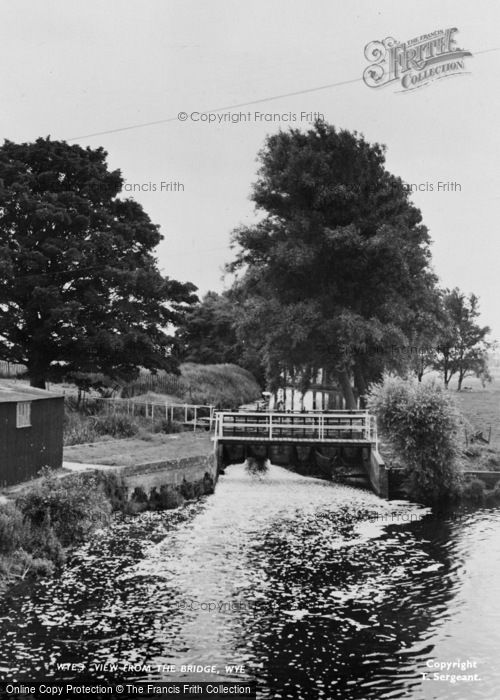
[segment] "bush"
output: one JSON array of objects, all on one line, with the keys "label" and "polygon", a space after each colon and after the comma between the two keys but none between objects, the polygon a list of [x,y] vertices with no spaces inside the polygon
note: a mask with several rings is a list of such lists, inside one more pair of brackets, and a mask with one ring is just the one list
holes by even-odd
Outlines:
[{"label": "bush", "polygon": [[94,427],[94,420],[90,419],[87,414],[82,414],[76,411],[69,410],[65,410],[64,427],[64,444],[68,446],[91,442],[95,441],[97,437]]},{"label": "bush", "polygon": [[[21,568],[25,575],[28,573],[33,576],[40,577],[51,575],[54,571],[55,567],[54,562],[44,557],[34,556],[22,550],[16,554],[16,565]],[[22,572],[20,576],[24,577]]]},{"label": "bush", "polygon": [[434,382],[419,383],[415,381],[386,377],[383,383],[372,387],[368,397],[368,408],[376,415],[379,427],[384,433],[405,467],[410,497],[427,504],[456,498],[460,492],[461,474],[459,466],[460,446],[460,416],[451,398]]},{"label": "bush", "polygon": [[63,478],[57,478],[51,470],[46,470],[42,479],[19,498],[16,504],[32,527],[46,533],[52,529],[56,537],[64,547],[84,540],[86,534],[97,525],[101,525],[109,520],[111,506],[96,478],[92,475],[80,475]]},{"label": "bush", "polygon": [[488,492],[487,493],[487,498],[490,503],[492,503],[496,504],[500,503],[500,481],[498,481],[493,488]]},{"label": "bush", "polygon": [[133,418],[124,414],[109,415],[99,416],[95,419],[94,430],[97,436],[108,435],[118,438],[125,438],[132,437],[139,432],[139,426]]},{"label": "bush", "polygon": [[128,490],[123,477],[111,471],[98,471],[95,475],[96,482],[102,489],[106,498],[109,500],[112,511],[122,511],[127,501]]},{"label": "bush", "polygon": [[0,554],[8,554],[23,546],[26,539],[26,528],[22,511],[17,508],[14,504],[10,503],[0,506]]},{"label": "bush", "polygon": [[484,483],[478,479],[473,479],[467,482],[466,482],[461,491],[461,497],[469,502],[477,504],[481,504],[485,501],[486,491]]}]

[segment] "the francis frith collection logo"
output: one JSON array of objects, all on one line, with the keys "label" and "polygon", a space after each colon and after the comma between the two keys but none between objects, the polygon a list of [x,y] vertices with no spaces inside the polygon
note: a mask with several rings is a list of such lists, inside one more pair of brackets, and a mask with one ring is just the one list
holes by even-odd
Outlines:
[{"label": "the francis frith collection logo", "polygon": [[470,52],[456,46],[455,37],[458,28],[449,28],[422,35],[403,43],[391,37],[378,41],[373,41],[366,45],[364,53],[370,64],[363,73],[363,79],[366,85],[372,88],[377,88],[396,83],[404,91],[415,89],[428,84],[434,80],[466,72],[465,58],[473,56]]}]

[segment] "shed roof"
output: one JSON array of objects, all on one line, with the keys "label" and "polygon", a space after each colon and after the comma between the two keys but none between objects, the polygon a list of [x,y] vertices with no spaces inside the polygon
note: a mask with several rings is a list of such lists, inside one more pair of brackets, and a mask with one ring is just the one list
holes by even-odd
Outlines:
[{"label": "shed roof", "polygon": [[63,398],[62,394],[48,391],[32,387],[27,384],[3,380],[0,379],[0,403],[10,402],[29,401],[54,398]]}]

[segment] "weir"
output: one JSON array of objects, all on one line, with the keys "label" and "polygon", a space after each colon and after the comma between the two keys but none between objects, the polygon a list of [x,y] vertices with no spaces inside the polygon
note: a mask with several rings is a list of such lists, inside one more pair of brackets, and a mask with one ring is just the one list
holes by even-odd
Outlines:
[{"label": "weir", "polygon": [[357,469],[353,474],[366,479],[375,493],[383,498],[388,498],[388,481],[386,468],[378,449],[376,418],[364,410],[335,410],[337,411],[279,412],[240,411],[236,412],[216,412],[214,438],[217,472],[222,473],[228,464],[244,461],[250,457],[260,460],[270,459],[273,463],[305,468],[321,473],[325,477],[333,479],[342,474],[346,468]]}]

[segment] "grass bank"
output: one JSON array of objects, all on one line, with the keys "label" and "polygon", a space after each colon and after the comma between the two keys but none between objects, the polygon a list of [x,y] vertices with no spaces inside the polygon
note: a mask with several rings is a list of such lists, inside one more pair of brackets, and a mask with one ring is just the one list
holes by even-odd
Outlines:
[{"label": "grass bank", "polygon": [[251,373],[237,365],[229,364],[222,364],[204,365],[193,363],[185,363],[180,366],[181,376],[177,377],[166,374],[151,375],[145,374],[125,386],[122,390],[122,397],[127,398],[152,392],[156,394],[172,395],[184,402],[195,404],[212,404],[217,408],[236,409],[239,405],[253,401],[261,397],[261,388]]}]

